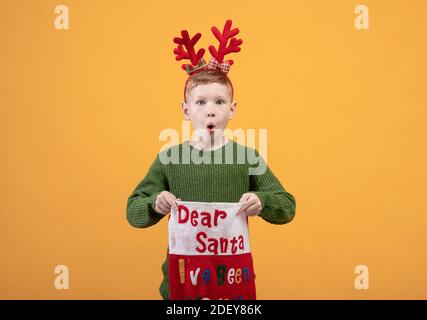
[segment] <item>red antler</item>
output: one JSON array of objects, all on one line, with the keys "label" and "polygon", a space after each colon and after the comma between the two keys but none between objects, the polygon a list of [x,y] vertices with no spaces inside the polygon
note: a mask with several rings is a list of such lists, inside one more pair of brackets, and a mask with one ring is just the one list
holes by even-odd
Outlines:
[{"label": "red antler", "polygon": [[[178,47],[173,50],[176,55],[176,60],[178,61],[184,59],[190,59],[192,66],[196,66],[203,56],[205,52],[205,49],[201,49],[196,53],[194,48],[196,44],[202,35],[198,32],[194,37],[190,39],[189,35],[187,30],[182,30],[181,33],[182,38],[176,37],[173,39],[174,43],[178,44]],[[183,64],[182,67],[185,71],[187,65],[188,64]]]},{"label": "red antler", "polygon": [[[243,39],[237,39],[233,37],[239,33],[239,29],[237,28],[231,30],[232,20],[227,20],[224,27],[222,35],[220,32],[215,26],[211,28],[213,33],[218,40],[220,44],[218,50],[218,52],[214,46],[209,46],[209,50],[212,56],[220,63],[222,63],[225,55],[234,52],[239,52],[241,48],[239,46],[243,43]],[[233,60],[229,60],[231,66],[233,64]],[[229,39],[230,42],[229,46],[227,46]]]}]

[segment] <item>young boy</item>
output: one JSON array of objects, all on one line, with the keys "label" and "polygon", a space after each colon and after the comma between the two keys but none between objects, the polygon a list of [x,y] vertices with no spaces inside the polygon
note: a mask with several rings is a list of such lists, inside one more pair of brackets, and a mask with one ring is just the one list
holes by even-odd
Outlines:
[{"label": "young boy", "polygon": [[[127,220],[133,227],[146,228],[157,223],[174,208],[175,212],[178,206],[177,201],[220,202],[238,202],[243,204],[238,213],[248,216],[259,216],[268,222],[275,224],[286,224],[294,218],[296,205],[294,197],[286,191],[256,150],[237,143],[224,137],[223,132],[229,120],[233,118],[236,108],[232,83],[222,67],[207,67],[201,63],[200,55],[198,60],[193,60],[191,67],[205,66],[191,73],[185,87],[182,108],[184,119],[189,120],[198,133],[198,139],[184,142],[159,153],[145,177],[138,185],[129,197],[127,204]],[[160,286],[160,293],[163,299],[169,299],[168,266],[168,255],[162,267],[164,278]],[[232,21],[227,21],[223,35],[228,31],[234,35],[238,33],[230,29]],[[194,162],[195,156],[201,157],[204,161]],[[224,64],[221,56],[216,65]],[[182,39],[174,42],[186,39],[184,30]],[[187,36],[187,47],[191,40]],[[229,61],[228,68],[233,63]],[[230,42],[236,44],[236,40]]]}]

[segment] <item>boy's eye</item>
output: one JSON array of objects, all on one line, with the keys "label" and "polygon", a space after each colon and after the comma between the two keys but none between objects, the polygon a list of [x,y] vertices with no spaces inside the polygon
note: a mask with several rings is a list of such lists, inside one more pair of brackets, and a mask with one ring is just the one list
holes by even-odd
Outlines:
[{"label": "boy's eye", "polygon": [[201,105],[205,104],[205,101],[201,100],[196,101],[196,104],[201,104]]},{"label": "boy's eye", "polygon": [[218,99],[217,104],[222,104],[226,102],[223,100],[219,100]]}]

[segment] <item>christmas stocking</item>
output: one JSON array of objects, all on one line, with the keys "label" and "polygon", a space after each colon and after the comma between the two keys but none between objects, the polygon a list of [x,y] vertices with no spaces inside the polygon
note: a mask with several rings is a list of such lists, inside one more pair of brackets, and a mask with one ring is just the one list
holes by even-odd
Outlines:
[{"label": "christmas stocking", "polygon": [[252,255],[250,250],[247,218],[244,214],[236,215],[242,204],[238,203],[211,203],[178,201],[178,212],[172,210],[169,217],[169,246],[168,269],[171,300],[190,299],[234,299],[255,300],[256,296]]}]

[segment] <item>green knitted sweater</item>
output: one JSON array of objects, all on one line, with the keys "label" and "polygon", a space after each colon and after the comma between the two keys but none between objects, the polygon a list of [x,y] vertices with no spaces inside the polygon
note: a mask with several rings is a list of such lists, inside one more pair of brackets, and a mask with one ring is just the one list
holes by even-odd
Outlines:
[{"label": "green knitted sweater", "polygon": [[[195,148],[187,141],[169,148],[159,153],[143,180],[139,183],[128,199],[127,206],[127,221],[135,228],[145,228],[156,224],[165,216],[155,211],[155,201],[158,194],[165,190],[170,192],[183,201],[214,202],[238,202],[244,193],[252,192],[258,195],[262,205],[262,210],[259,216],[271,224],[284,224],[290,222],[295,214],[296,205],[294,197],[286,191],[267,165],[256,149],[250,148],[230,140],[220,148],[212,151],[202,151]],[[168,268],[167,254],[162,267],[164,277],[159,290],[163,299],[169,299]]]}]

